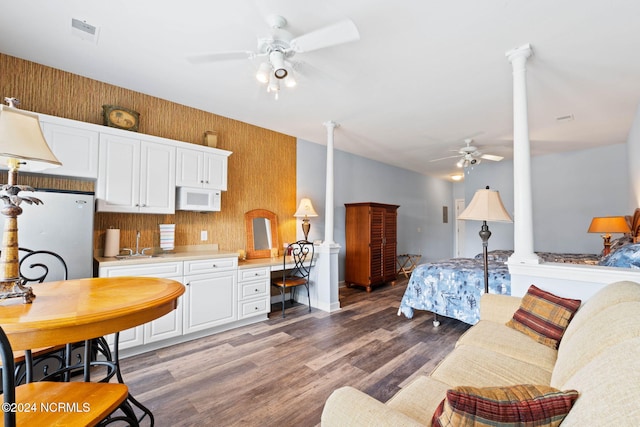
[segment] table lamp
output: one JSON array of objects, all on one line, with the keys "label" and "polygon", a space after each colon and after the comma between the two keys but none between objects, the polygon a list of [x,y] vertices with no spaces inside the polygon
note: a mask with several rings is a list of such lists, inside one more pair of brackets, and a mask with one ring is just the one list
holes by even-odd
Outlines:
[{"label": "table lamp", "polygon": [[8,165],[8,183],[0,187],[0,198],[5,203],[0,211],[6,218],[3,232],[2,249],[0,257],[0,300],[22,296],[24,303],[31,303],[35,297],[31,287],[21,285],[19,270],[19,253],[17,217],[22,213],[21,203],[34,204],[43,204],[40,200],[34,197],[24,196],[19,196],[20,191],[33,191],[32,187],[18,185],[18,169],[23,165],[30,170],[37,170],[61,165],[60,161],[56,158],[47,143],[42,132],[37,115],[17,109],[18,100],[14,98],[4,98],[9,105],[0,105],[0,163]]},{"label": "table lamp", "polygon": [[611,233],[630,233],[631,230],[625,218],[621,216],[612,216],[610,217],[595,217],[593,218],[588,230],[589,233],[604,233],[602,236],[604,243],[603,256],[610,254],[611,242]]},{"label": "table lamp", "polygon": [[473,220],[484,221],[479,234],[482,240],[483,250],[484,274],[484,290],[485,294],[489,292],[488,279],[488,255],[487,253],[488,243],[491,233],[488,228],[487,221],[504,222],[513,222],[510,216],[504,207],[498,191],[492,190],[487,185],[486,189],[481,189],[476,192],[473,198],[467,207],[458,217],[458,219],[465,220]]},{"label": "table lamp", "polygon": [[297,211],[294,213],[294,217],[298,218],[302,218],[302,228],[304,236],[304,240],[307,241],[308,239],[308,234],[310,230],[309,217],[317,217],[318,215],[314,209],[311,202],[310,198],[302,198],[298,207]]}]

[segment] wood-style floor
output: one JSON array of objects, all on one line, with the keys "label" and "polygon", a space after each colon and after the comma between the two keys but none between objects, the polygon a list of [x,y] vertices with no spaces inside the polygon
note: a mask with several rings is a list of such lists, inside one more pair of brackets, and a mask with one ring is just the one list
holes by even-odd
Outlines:
[{"label": "wood-style floor", "polygon": [[344,385],[351,385],[384,402],[417,375],[430,372],[451,349],[458,338],[469,326],[455,320],[440,317],[442,324],[436,328],[432,324],[433,314],[417,310],[412,320],[396,314],[407,282],[405,278],[394,286],[386,285],[369,293],[357,288],[340,289],[341,310],[330,314],[316,309],[308,314],[307,307],[298,304],[286,311],[287,317],[282,319],[279,307],[275,306],[267,321],[133,357],[121,361],[122,372],[132,394],[154,412],[156,426],[315,426],[319,424],[324,402],[333,390]]}]

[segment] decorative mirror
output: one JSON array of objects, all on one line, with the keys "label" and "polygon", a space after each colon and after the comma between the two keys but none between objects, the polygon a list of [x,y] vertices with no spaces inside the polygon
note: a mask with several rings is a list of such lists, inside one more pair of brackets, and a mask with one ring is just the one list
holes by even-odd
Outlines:
[{"label": "decorative mirror", "polygon": [[277,221],[277,217],[275,213],[264,209],[256,209],[245,213],[245,219],[247,242],[246,246],[248,259],[259,258],[271,258],[271,248],[278,248]]}]

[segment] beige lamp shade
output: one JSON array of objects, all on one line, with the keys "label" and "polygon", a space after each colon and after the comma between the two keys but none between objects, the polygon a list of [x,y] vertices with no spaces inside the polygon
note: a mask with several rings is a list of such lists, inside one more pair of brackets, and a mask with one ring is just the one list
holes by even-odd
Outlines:
[{"label": "beige lamp shade", "polygon": [[297,211],[294,213],[294,217],[298,218],[313,217],[317,217],[318,215],[314,209],[310,199],[308,198],[302,198],[298,207]]},{"label": "beige lamp shade", "polygon": [[588,230],[589,233],[630,233],[631,231],[627,222],[625,218],[621,216],[613,216],[609,217],[595,217],[593,218]]},{"label": "beige lamp shade", "polygon": [[9,164],[11,159],[17,159],[26,164],[19,166],[22,170],[35,171],[62,165],[60,161],[55,156],[47,143],[40,127],[38,116],[35,114],[4,105],[0,105],[0,163]]},{"label": "beige lamp shade", "polygon": [[506,210],[502,202],[498,191],[487,189],[480,189],[475,194],[472,200],[466,208],[458,217],[458,219],[465,220],[473,220],[499,222],[513,222],[509,214]]}]

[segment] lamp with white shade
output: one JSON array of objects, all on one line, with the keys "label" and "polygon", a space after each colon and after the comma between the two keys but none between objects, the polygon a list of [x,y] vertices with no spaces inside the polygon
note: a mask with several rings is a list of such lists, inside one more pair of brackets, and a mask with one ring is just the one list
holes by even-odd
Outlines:
[{"label": "lamp with white shade", "polygon": [[486,221],[503,222],[513,222],[509,214],[506,210],[502,202],[498,191],[492,190],[487,185],[486,189],[481,189],[476,192],[473,198],[467,207],[458,217],[458,219],[484,221],[479,234],[482,240],[483,250],[484,274],[484,292],[489,293],[488,280],[488,241],[491,235]]},{"label": "lamp with white shade", "polygon": [[17,216],[22,213],[21,203],[41,205],[43,203],[35,197],[19,196],[20,191],[33,191],[32,187],[18,185],[18,170],[22,167],[26,170],[34,171],[61,165],[60,161],[55,156],[48,145],[40,127],[38,116],[32,113],[20,110],[15,107],[18,102],[15,98],[5,98],[9,105],[0,105],[0,162],[8,166],[8,183],[0,187],[0,198],[5,203],[0,211],[6,218],[3,232],[2,251],[0,258],[0,299],[21,297],[25,303],[31,303],[35,296],[31,288],[21,284],[19,272],[18,235]]},{"label": "lamp with white shade", "polygon": [[317,217],[318,215],[315,210],[309,198],[302,198],[299,205],[297,210],[294,214],[294,217],[298,218],[302,218],[302,228],[304,236],[304,240],[308,240],[308,234],[310,230],[309,217]]}]

